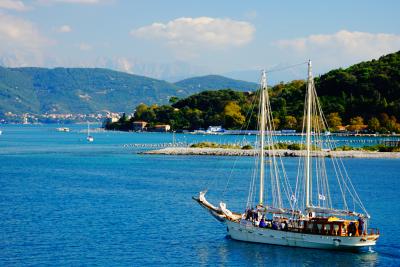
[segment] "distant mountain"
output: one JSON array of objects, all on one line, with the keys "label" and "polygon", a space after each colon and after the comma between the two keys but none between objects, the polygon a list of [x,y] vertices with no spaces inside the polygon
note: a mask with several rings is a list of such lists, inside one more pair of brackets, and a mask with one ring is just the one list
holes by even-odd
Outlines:
[{"label": "distant mountain", "polygon": [[136,105],[142,102],[149,103],[166,103],[171,96],[186,96],[187,92],[180,88],[167,82],[140,76],[104,69],[72,68],[57,68],[53,69],[35,68],[0,68],[0,113],[9,111],[16,113],[28,112],[33,113],[89,113],[107,110],[114,111],[132,111]]},{"label": "distant mountain", "polygon": [[230,88],[245,91],[253,90],[258,86],[255,84],[231,79],[220,76],[207,76],[184,80],[175,84],[164,81],[107,69],[95,68],[58,68],[52,69],[31,67],[27,68],[6,68],[0,67],[0,113],[11,112],[18,114],[25,113],[91,113],[104,111],[123,112],[131,112],[139,103],[154,104],[166,104],[173,95],[180,98],[209,89],[217,89]]},{"label": "distant mountain", "polygon": [[244,81],[231,79],[223,76],[215,75],[208,75],[206,76],[196,77],[183,80],[175,83],[176,86],[183,88],[191,94],[200,92],[206,90],[226,89],[230,89],[240,91],[252,91],[257,90],[258,84]]}]

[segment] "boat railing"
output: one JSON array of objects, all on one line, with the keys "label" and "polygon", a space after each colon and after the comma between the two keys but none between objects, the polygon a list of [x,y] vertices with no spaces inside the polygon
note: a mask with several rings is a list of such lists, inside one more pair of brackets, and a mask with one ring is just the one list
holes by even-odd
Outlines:
[{"label": "boat railing", "polygon": [[369,235],[379,235],[380,233],[378,228],[370,228],[368,229]]}]

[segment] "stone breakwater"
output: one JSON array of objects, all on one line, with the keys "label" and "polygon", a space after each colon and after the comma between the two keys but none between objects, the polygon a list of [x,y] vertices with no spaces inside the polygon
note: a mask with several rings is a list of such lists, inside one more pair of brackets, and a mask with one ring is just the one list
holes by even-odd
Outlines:
[{"label": "stone breakwater", "polygon": [[[152,150],[141,152],[141,154],[173,155],[199,155],[222,156],[253,156],[259,151],[253,150],[232,149],[210,148],[199,148],[177,147],[169,147],[165,148],[156,150]],[[313,156],[335,157],[352,158],[400,158],[400,152],[381,152],[361,151],[356,150],[352,151],[319,151],[313,152]],[[285,157],[298,157],[305,156],[306,151],[302,150],[275,150],[276,154]],[[266,155],[270,155],[270,151],[266,150]]]}]

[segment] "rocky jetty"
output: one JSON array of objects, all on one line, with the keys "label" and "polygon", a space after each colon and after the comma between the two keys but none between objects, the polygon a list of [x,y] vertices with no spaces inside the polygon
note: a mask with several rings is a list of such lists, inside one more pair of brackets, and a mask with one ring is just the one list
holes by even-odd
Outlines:
[{"label": "rocky jetty", "polygon": [[[168,147],[162,149],[145,151],[140,153],[145,154],[170,155],[200,155],[223,156],[253,156],[258,152],[253,149],[249,150],[237,149],[206,148],[175,147]],[[312,152],[313,156],[337,157],[350,158],[400,158],[400,152],[375,152],[358,150],[346,151],[320,151]],[[285,157],[296,157],[305,156],[306,151],[302,150],[275,150],[276,154]],[[266,150],[266,155],[270,155],[270,151]]]}]

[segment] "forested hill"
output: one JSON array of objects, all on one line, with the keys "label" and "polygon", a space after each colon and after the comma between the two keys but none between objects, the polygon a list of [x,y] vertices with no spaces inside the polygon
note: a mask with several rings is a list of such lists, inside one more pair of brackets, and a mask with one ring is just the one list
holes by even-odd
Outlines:
[{"label": "forested hill", "polygon": [[[371,61],[359,63],[346,69],[339,69],[331,71],[315,79],[315,83],[322,107],[330,125],[333,131],[337,126],[350,125],[349,130],[362,130],[367,126],[371,131],[392,132],[400,132],[400,123],[396,120],[400,118],[400,51]],[[177,101],[171,106],[152,106],[140,105],[137,109],[135,120],[145,120],[152,124],[161,123],[170,123],[174,129],[188,129],[205,128],[211,125],[222,125],[226,128],[241,128],[243,123],[249,124],[250,128],[256,128],[256,117],[245,118],[246,114],[251,113],[253,103],[258,101],[253,93],[224,90],[220,91],[205,91]],[[298,80],[287,83],[281,83],[269,89],[272,108],[275,120],[275,126],[279,129],[301,129],[301,124],[303,113],[306,84],[304,80]]]},{"label": "forested hill", "polygon": [[190,79],[174,84],[155,79],[106,69],[94,68],[57,68],[53,69],[41,68],[6,68],[0,67],[0,116],[6,112],[10,112],[18,114],[25,113],[94,113],[106,110],[116,112],[125,111],[131,113],[138,103],[157,104],[166,104],[171,97],[183,97],[206,90],[207,88],[218,89],[230,88],[240,90],[252,90],[256,88],[256,84],[249,83],[218,76],[210,76],[194,78],[196,86],[190,83]]},{"label": "forested hill", "polygon": [[39,68],[0,68],[0,112],[6,112],[21,113],[25,112],[36,113],[86,113],[99,112],[104,110],[117,111],[132,111],[135,106],[140,103],[167,103],[171,96],[187,96],[185,90],[167,82],[136,75],[104,69],[88,68],[57,68],[53,69]]},{"label": "forested hill", "polygon": [[326,112],[339,112],[343,117],[348,118],[355,115],[359,115],[367,118],[383,112],[394,115],[400,119],[400,50],[398,52],[381,57],[379,60],[374,60],[357,64],[345,69],[341,69],[333,70],[316,79],[316,84],[318,92],[324,101]]},{"label": "forested hill", "polygon": [[184,88],[189,92],[193,94],[201,91],[208,90],[212,90],[225,89],[227,88],[238,91],[253,91],[258,88],[258,84],[239,80],[236,80],[217,75],[206,75],[208,76],[195,77],[183,80],[174,84],[180,87]]}]

